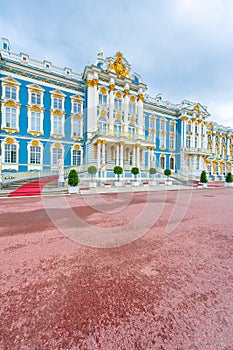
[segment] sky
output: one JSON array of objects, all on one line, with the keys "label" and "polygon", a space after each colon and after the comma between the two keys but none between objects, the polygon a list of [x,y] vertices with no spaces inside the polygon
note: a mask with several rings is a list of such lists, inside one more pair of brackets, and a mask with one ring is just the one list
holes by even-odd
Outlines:
[{"label": "sky", "polygon": [[103,52],[106,57],[114,56],[117,51],[121,51],[132,67],[131,73],[136,72],[141,76],[143,81],[148,87],[148,92],[151,96],[155,96],[159,93],[163,94],[163,99],[178,103],[185,99],[200,103],[207,107],[211,115],[209,119],[233,128],[233,0],[90,0],[68,0],[64,1],[54,0],[17,0],[5,1],[1,0],[0,5],[0,37],[5,37],[9,39],[13,51],[17,53],[24,52],[34,59],[51,61],[56,66],[72,68],[74,72],[82,73],[86,65],[90,65],[94,63],[99,52]]}]

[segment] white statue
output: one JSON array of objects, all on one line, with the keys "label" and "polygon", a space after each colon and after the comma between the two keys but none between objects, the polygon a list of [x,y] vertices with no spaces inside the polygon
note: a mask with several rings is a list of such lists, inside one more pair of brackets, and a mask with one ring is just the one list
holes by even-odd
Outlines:
[{"label": "white statue", "polygon": [[63,186],[64,184],[64,162],[63,158],[60,158],[58,161],[58,176],[59,174],[58,181],[58,186]]}]

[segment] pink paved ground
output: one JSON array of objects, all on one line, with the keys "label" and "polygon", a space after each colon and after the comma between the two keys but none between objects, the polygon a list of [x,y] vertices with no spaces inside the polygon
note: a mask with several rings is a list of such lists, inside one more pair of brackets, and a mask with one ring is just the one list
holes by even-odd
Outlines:
[{"label": "pink paved ground", "polygon": [[[165,226],[178,194],[174,191],[167,193],[166,203],[162,214],[153,228],[144,236],[135,242],[119,248],[107,249],[98,249],[83,247],[63,236],[51,223],[44,209],[40,198],[4,199],[0,201],[0,244],[1,300],[0,349],[8,350],[21,349],[25,350],[76,349],[102,349],[115,350],[122,349],[189,350],[233,350],[233,272],[232,242],[233,230],[233,189],[222,189],[195,190],[187,214],[176,230],[170,234],[165,234]],[[94,210],[87,207],[82,200],[75,196],[67,198],[75,212],[85,220],[105,226],[111,223],[120,225],[119,214],[97,214]],[[128,216],[124,216],[124,220],[129,221],[133,214],[139,212],[146,193],[134,194],[128,210]],[[154,200],[159,202],[162,197],[162,192],[153,192]],[[116,195],[102,196],[109,203],[114,200]]]}]

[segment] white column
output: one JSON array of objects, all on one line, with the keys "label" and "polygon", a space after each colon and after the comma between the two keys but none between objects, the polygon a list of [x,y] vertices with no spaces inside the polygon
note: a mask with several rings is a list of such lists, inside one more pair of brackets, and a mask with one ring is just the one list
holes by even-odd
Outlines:
[{"label": "white column", "polygon": [[119,144],[116,144],[116,165],[119,165]]},{"label": "white column", "polygon": [[120,143],[120,165],[123,169],[123,153],[124,155],[123,151],[124,153],[123,144],[121,141]]},{"label": "white column", "polygon": [[194,148],[195,146],[195,124],[193,121],[191,124],[191,133],[192,131],[191,140],[191,148]]},{"label": "white column", "polygon": [[184,146],[184,122],[185,121],[181,120],[181,148],[185,147]]},{"label": "white column", "polygon": [[124,132],[127,133],[128,131],[128,123],[129,123],[128,119],[128,115],[129,99],[128,95],[129,93],[129,88],[128,83],[125,87],[125,89],[124,94],[125,92],[124,101],[124,117],[125,127]]},{"label": "white column", "polygon": [[132,165],[135,166],[135,145],[132,146],[133,150],[133,156],[132,154],[133,158],[132,161]]},{"label": "white column", "polygon": [[101,165],[101,144],[99,139],[97,142],[97,168],[99,169]]},{"label": "white column", "polygon": [[206,125],[204,125],[203,130],[204,136],[203,147],[206,151],[207,147],[207,137],[206,130],[207,132],[206,127]]},{"label": "white column", "polygon": [[96,126],[95,122],[94,107],[94,100],[93,93],[92,80],[88,79],[86,83],[87,85],[87,132],[91,132],[94,131]]},{"label": "white column", "polygon": [[151,167],[151,151],[148,147],[148,169],[152,168]]},{"label": "white column", "polygon": [[212,139],[212,154],[213,152],[215,156],[216,149],[216,146],[215,141],[216,143],[215,138],[215,136],[213,136]]},{"label": "white column", "polygon": [[143,135],[144,122],[143,111],[143,96],[141,91],[138,96],[138,102],[137,106],[138,116],[138,131],[139,135]]},{"label": "white column", "polygon": [[137,167],[140,167],[140,147],[138,144],[136,150],[137,154],[136,152],[137,156],[136,154],[137,158],[137,163],[136,161]]},{"label": "white column", "polygon": [[198,148],[201,148],[201,125],[199,122],[198,127]]},{"label": "white column", "polygon": [[105,165],[105,141],[103,141],[102,144],[102,165]]},{"label": "white column", "polygon": [[186,130],[187,126],[187,122],[185,119],[183,122],[183,133],[182,137],[183,141],[183,147],[186,148],[186,139],[187,131]]},{"label": "white column", "polygon": [[227,153],[226,154],[229,158],[230,154],[230,139],[228,138],[226,138],[227,146],[225,147],[227,147],[226,151]]},{"label": "white column", "polygon": [[112,131],[113,131],[114,127],[113,125],[114,123],[114,117],[113,113],[114,107],[114,85],[115,84],[111,83],[109,88],[110,88],[109,105],[109,130]]}]

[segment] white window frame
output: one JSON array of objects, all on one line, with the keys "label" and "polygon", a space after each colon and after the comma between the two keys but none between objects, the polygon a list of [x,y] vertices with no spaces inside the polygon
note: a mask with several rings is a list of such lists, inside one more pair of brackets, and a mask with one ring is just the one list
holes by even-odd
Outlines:
[{"label": "white window frame", "polygon": [[[71,166],[79,166],[83,164],[83,151],[81,147],[79,148],[81,149],[76,150],[73,146],[71,149]],[[80,152],[80,164],[75,164],[74,159],[74,152],[76,151]]]},{"label": "white window frame", "polygon": [[59,110],[63,111],[64,109],[64,98],[60,97],[54,97],[53,95],[52,100],[52,108],[55,110]]},{"label": "white window frame", "polygon": [[159,147],[165,149],[166,149],[166,134],[162,133],[160,133],[159,138]]},{"label": "white window frame", "polygon": [[149,129],[155,129],[155,119],[151,119],[150,117],[149,122]]},{"label": "white window frame", "polygon": [[[43,133],[43,115],[42,113],[38,111],[32,111],[34,110],[30,111],[28,117],[29,117],[28,120],[28,132],[32,131],[35,132]],[[35,119],[35,118],[39,119],[39,130],[38,130],[35,128],[33,128],[33,119]],[[32,115],[35,114],[37,115]]]},{"label": "white window frame", "polygon": [[99,93],[98,99],[98,103],[100,106],[107,107],[108,101],[107,94],[105,94]]},{"label": "white window frame", "polygon": [[[5,90],[4,93],[5,99],[10,100],[17,101],[17,90],[19,90],[15,87],[9,86],[10,85],[5,85],[4,90]],[[9,96],[7,96],[7,89],[9,89]]]},{"label": "white window frame", "polygon": [[[5,143],[3,145],[3,163],[8,164],[16,164],[18,163],[17,158],[18,149],[17,151],[17,144],[15,143],[10,144],[6,143]],[[15,148],[15,160],[13,163],[11,160],[12,160],[12,149],[8,150],[5,149],[9,147],[10,148]],[[10,158],[10,161],[7,161],[6,160],[6,156],[9,151]]]},{"label": "white window frame", "polygon": [[[64,119],[65,119],[64,117],[57,114],[53,114],[51,118],[51,134],[54,135],[59,135],[64,136],[64,121],[65,123]],[[61,125],[61,133],[58,133],[57,131],[60,131],[60,130],[56,130],[56,132],[55,131],[55,120],[57,120],[61,122],[61,123],[60,127]]]},{"label": "white window frame", "polygon": [[128,110],[129,114],[136,114],[136,103],[132,101],[129,101],[129,105]]},{"label": "white window frame", "polygon": [[160,131],[165,131],[166,133],[166,120],[162,119],[161,121],[160,119]]},{"label": "white window frame", "polygon": [[[71,118],[71,137],[74,137],[83,138],[83,120],[80,118]],[[80,123],[79,128],[79,133],[76,133],[78,132],[74,129],[78,126],[75,125],[77,122]]]},{"label": "white window frame", "polygon": [[83,104],[80,102],[76,101],[72,101],[72,113],[75,114],[83,114]]},{"label": "white window frame", "polygon": [[171,122],[170,125],[170,133],[175,133],[176,131],[175,130],[175,126],[176,126],[174,122]]},{"label": "white window frame", "polygon": [[175,148],[176,144],[176,139],[175,135],[170,135],[169,140],[169,148],[171,149],[175,149],[176,147]]},{"label": "white window frame", "polygon": [[[31,92],[30,95],[30,101],[31,103],[29,104],[34,105],[41,106],[42,104],[42,98],[43,98],[41,93],[39,92]],[[33,100],[34,98],[34,102]]]},{"label": "white window frame", "polygon": [[[51,166],[56,167],[57,169],[58,164],[58,160],[62,158],[64,158],[64,146],[60,145],[62,146],[59,148],[55,147],[54,143],[51,147],[50,158],[51,156],[50,161]],[[60,151],[58,152],[62,154],[61,155],[59,158],[57,156],[57,161],[56,163],[52,162],[54,161],[54,150],[61,150],[61,153]]]},{"label": "white window frame", "polygon": [[123,104],[122,102],[122,98],[114,97],[114,109],[120,111],[122,111]]},{"label": "white window frame", "polygon": [[[29,146],[29,153],[28,157],[29,155],[28,164],[31,165],[41,165],[42,161],[41,163],[42,157],[42,149],[41,145],[35,146],[31,144]],[[35,154],[35,160],[37,160],[38,151],[39,149],[39,162],[34,162],[30,161],[32,160],[32,151],[31,153],[33,147],[34,148]]]}]

